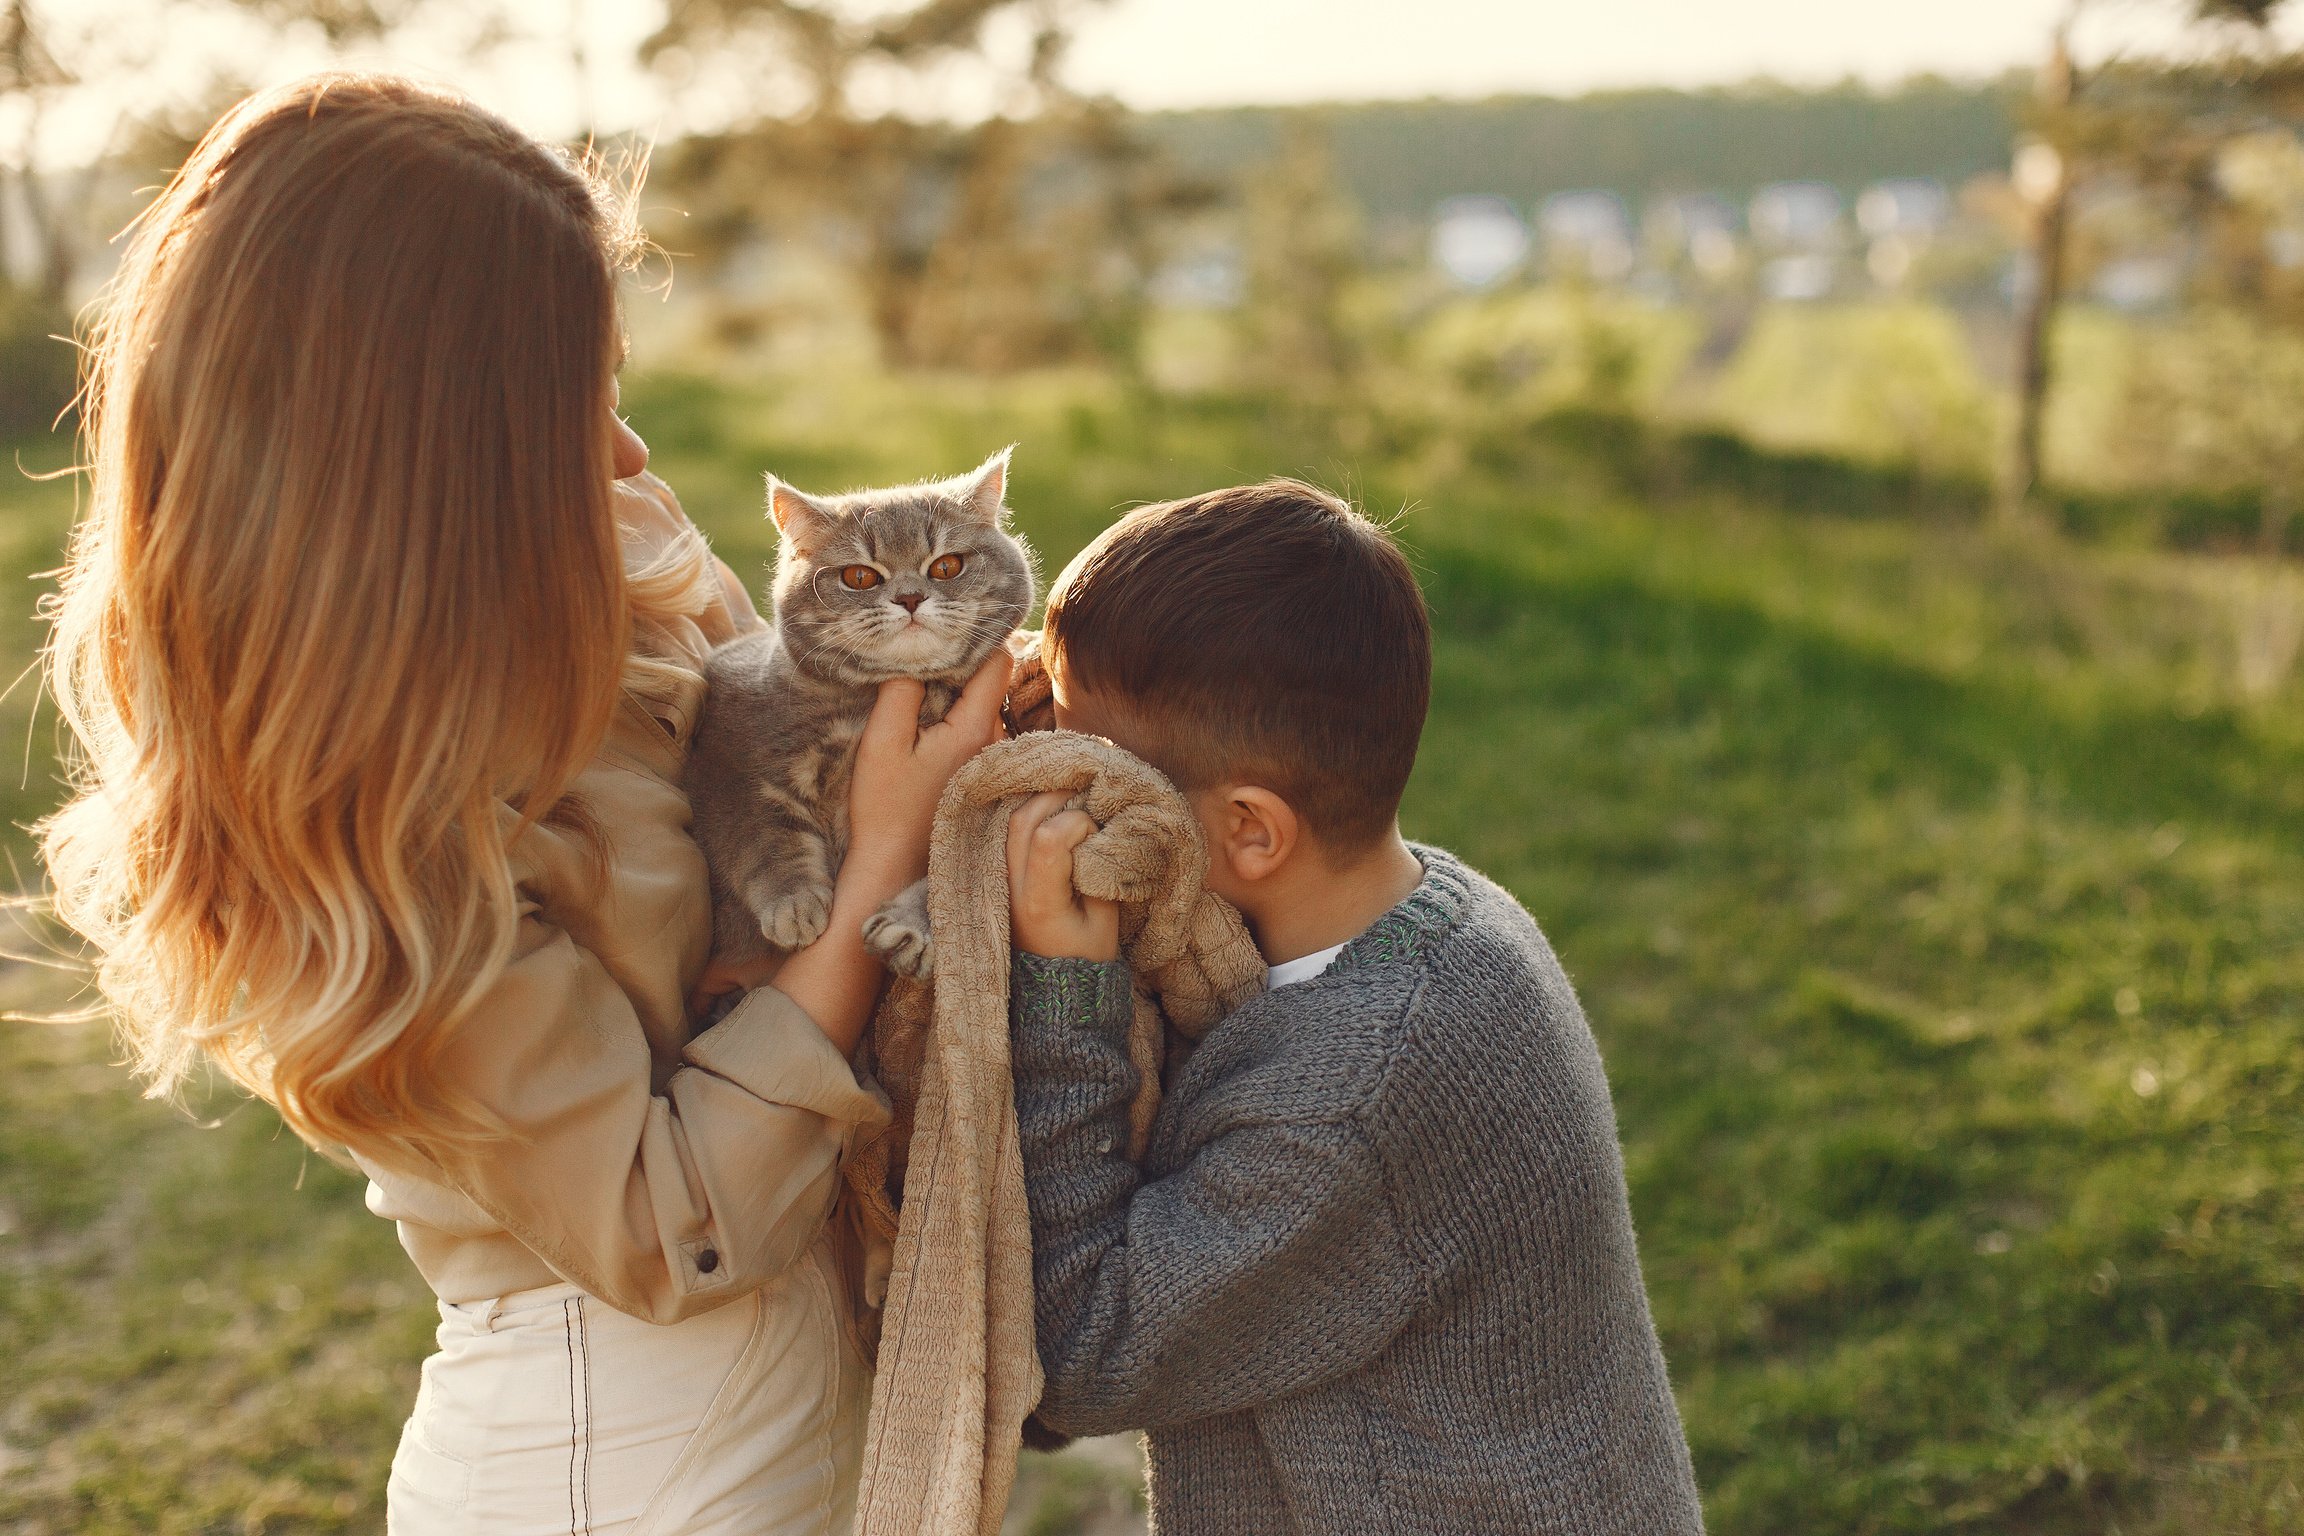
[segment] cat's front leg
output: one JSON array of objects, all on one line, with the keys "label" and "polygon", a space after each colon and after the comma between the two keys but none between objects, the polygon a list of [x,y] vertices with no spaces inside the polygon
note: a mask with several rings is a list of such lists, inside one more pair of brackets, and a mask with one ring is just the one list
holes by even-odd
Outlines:
[{"label": "cat's front leg", "polygon": [[927,905],[928,882],[924,877],[905,889],[866,919],[862,932],[867,946],[893,973],[923,982],[933,974],[934,950]]},{"label": "cat's front leg", "polygon": [[796,819],[777,817],[758,829],[751,870],[739,894],[758,925],[761,936],[779,950],[790,951],[805,947],[825,931],[832,912],[835,874],[830,846],[820,831]]}]

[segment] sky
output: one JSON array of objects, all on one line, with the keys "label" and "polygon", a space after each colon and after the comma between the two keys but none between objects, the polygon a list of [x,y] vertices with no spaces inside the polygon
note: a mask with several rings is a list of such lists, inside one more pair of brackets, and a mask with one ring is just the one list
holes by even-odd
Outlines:
[{"label": "sky", "polygon": [[1809,83],[1855,76],[1888,82],[1926,71],[1969,76],[1990,73],[2037,58],[2064,0],[1656,0],[1122,0],[1084,29],[1074,53],[1074,79],[1145,107],[1530,91],[1567,94],[1620,85],[1715,85],[1766,75]]},{"label": "sky", "polygon": [[[1636,85],[1704,86],[1768,77],[1808,85],[1854,77],[1885,84],[1925,72],[1976,77],[2035,62],[2067,0],[1378,0],[1104,0],[1079,27],[1068,73],[1075,85],[1145,108],[1528,92],[1569,94]],[[662,0],[519,0],[533,39],[480,67],[463,62],[445,37],[436,48],[405,47],[385,62],[448,79],[536,132],[560,137],[578,127],[586,101],[592,126],[669,136],[725,117],[740,93],[756,94],[757,76],[707,67],[670,86],[634,63],[635,45],[656,26]],[[269,82],[324,63],[318,52],[257,43],[222,20],[200,33],[146,41],[161,71],[196,81],[204,59],[227,59]],[[2160,44],[2186,0],[2093,0],[2082,52]],[[998,106],[984,73],[960,69],[900,85],[906,105],[969,117]],[[106,104],[92,99],[51,114],[38,157],[47,164],[76,163],[98,151]],[[52,15],[99,38],[136,38],[135,18],[151,0],[34,0]],[[580,93],[567,42],[581,32],[591,63]],[[995,41],[1013,55],[1024,47],[1020,24]],[[904,0],[848,0],[860,10],[891,8]]]},{"label": "sky", "polygon": [[[1705,86],[1769,77],[1797,83],[1826,83],[1852,77],[1888,84],[1921,73],[1976,77],[2036,62],[2066,0],[1478,0],[1104,0],[1079,27],[1067,72],[1074,84],[1143,108],[1533,92],[1565,94],[1639,85]],[[2096,0],[2083,39],[2100,47],[2151,46],[2168,35],[2165,18],[2186,0]],[[583,6],[603,57],[626,55],[656,9],[651,0],[523,0],[556,19]],[[636,71],[602,76],[596,90],[605,115],[638,121],[664,106]],[[943,83],[958,111],[980,106],[962,80]]]},{"label": "sky", "polygon": [[[1533,92],[1565,94],[1640,85],[1705,86],[1768,78],[1823,84],[1851,77],[1887,84],[1926,72],[1973,78],[2036,62],[2069,0],[1497,0],[1106,0],[1089,11],[1075,38],[1068,74],[1074,84],[1143,108]],[[2083,49],[2164,45],[2188,0],[2090,0]],[[652,0],[523,0],[559,16],[566,5],[589,6],[592,25],[617,38],[644,33]],[[860,9],[892,0],[854,0]]]}]

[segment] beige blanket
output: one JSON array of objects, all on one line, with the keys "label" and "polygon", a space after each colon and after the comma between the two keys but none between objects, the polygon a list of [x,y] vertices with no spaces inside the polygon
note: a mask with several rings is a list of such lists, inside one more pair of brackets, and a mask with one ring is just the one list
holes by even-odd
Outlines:
[{"label": "beige blanket", "polygon": [[1202,889],[1206,854],[1187,804],[1167,781],[1132,755],[1095,737],[1041,731],[991,746],[957,775],[938,809],[930,862],[930,912],[937,956],[933,988],[897,982],[873,1027],[875,1069],[899,1111],[890,1135],[849,1162],[850,1214],[865,1232],[894,1237],[855,1529],[859,1536],[990,1536],[999,1530],[1014,1476],[1022,1426],[1043,1385],[1035,1347],[1031,1242],[1010,1073],[1008,994],[1010,953],[1005,841],[1010,810],[1037,791],[1066,790],[1101,826],[1076,852],[1075,883],[1081,892],[1122,902],[1122,938],[1137,984],[1130,1052],[1143,1077],[1133,1110],[1134,1151],[1142,1151],[1170,1056],[1263,986],[1264,964],[1233,908]]}]

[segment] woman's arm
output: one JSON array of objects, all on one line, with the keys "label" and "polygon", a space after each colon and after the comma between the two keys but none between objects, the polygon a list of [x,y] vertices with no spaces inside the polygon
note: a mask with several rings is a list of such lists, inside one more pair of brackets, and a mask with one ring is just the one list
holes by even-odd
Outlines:
[{"label": "woman's arm", "polygon": [[994,733],[1007,667],[1001,657],[977,676],[943,725],[918,728],[919,685],[889,684],[861,743],[852,799],[853,834],[827,935],[790,958],[774,986],[758,986],[720,1022],[689,1041],[678,1070],[655,1082],[644,1028],[630,999],[594,954],[536,913],[524,919],[515,959],[445,1052],[440,1074],[497,1116],[506,1136],[441,1162],[439,1174],[557,1272],[623,1312],[666,1323],[725,1302],[775,1277],[814,1241],[837,1190],[840,1161],[854,1135],[885,1123],[885,1106],[859,1083],[847,1059],[873,1008],[883,972],[860,938],[863,918],[924,871],[929,830],[945,780]]},{"label": "woman's arm", "polygon": [[850,843],[836,882],[833,913],[824,935],[786,960],[773,979],[776,989],[800,1006],[843,1055],[853,1051],[875,1006],[884,974],[881,962],[864,947],[861,928],[872,912],[926,874],[929,839],[937,803],[953,772],[1000,735],[999,711],[1013,663],[1006,650],[998,650],[982,665],[942,722],[922,729],[917,723],[924,685],[909,679],[884,683],[859,745],[850,794]]},{"label": "woman's arm", "polygon": [[[422,1211],[425,1185],[453,1188],[559,1275],[619,1310],[658,1323],[673,1322],[745,1295],[787,1269],[816,1238],[838,1190],[840,1161],[854,1138],[886,1123],[886,1110],[806,1014],[772,986],[746,997],[721,1023],[690,1040],[676,1069],[660,1077],[635,1002],[598,958],[563,929],[532,913],[523,919],[514,959],[440,1055],[439,1078],[492,1114],[504,1134],[473,1147],[438,1151],[427,1166],[365,1159],[379,1187],[370,1205]],[[487,1234],[450,1210],[431,1222],[456,1242]],[[403,1230],[414,1252],[432,1235],[421,1223]]]}]

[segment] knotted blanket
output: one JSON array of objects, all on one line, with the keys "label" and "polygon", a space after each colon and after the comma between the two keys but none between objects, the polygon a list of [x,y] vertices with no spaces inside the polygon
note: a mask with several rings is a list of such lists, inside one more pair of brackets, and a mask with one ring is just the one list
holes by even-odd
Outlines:
[{"label": "knotted blanket", "polygon": [[929,909],[935,950],[934,983],[895,982],[872,1027],[873,1068],[898,1111],[890,1132],[849,1160],[850,1210],[864,1231],[893,1239],[855,1528],[859,1536],[994,1536],[1002,1524],[1023,1428],[1043,1385],[1035,1346],[1032,1251],[1010,1071],[1007,828],[1012,809],[1037,792],[1066,791],[1100,826],[1075,852],[1075,886],[1085,894],[1121,902],[1121,936],[1137,987],[1129,1053],[1141,1076],[1131,1122],[1139,1154],[1157,1108],[1164,1067],[1219,1019],[1263,986],[1265,966],[1234,908],[1203,889],[1207,854],[1183,795],[1144,762],[1101,738],[1039,730],[989,747],[956,775],[940,803],[931,844]]}]

